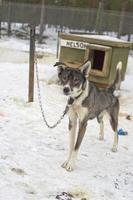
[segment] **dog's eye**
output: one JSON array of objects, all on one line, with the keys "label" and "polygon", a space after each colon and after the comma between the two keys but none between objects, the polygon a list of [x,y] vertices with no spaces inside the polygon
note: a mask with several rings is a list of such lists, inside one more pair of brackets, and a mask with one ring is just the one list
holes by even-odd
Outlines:
[{"label": "dog's eye", "polygon": [[67,76],[63,76],[62,79],[63,82],[67,81]]},{"label": "dog's eye", "polygon": [[74,83],[77,84],[79,83],[79,79],[75,77],[73,80]]}]

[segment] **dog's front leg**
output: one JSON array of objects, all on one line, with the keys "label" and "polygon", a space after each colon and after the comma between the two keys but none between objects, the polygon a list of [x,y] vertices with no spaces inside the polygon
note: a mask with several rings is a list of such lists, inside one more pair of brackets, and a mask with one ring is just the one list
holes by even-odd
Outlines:
[{"label": "dog's front leg", "polygon": [[72,171],[73,169],[74,168],[70,165],[70,161],[71,159],[72,153],[74,149],[76,135],[77,121],[77,115],[73,109],[71,108],[70,107],[69,114],[69,128],[68,126],[69,130],[69,152],[68,159],[63,163],[62,167],[66,169],[68,171]]},{"label": "dog's front leg", "polygon": [[80,147],[82,141],[85,134],[86,129],[87,125],[87,121],[85,118],[84,120],[80,122],[79,127],[78,135],[77,140],[75,145],[74,150],[76,153],[77,156],[77,153]]},{"label": "dog's front leg", "polygon": [[86,129],[87,124],[87,120],[85,120],[79,123],[79,129],[77,139],[75,145],[71,154],[71,157],[70,157],[66,167],[65,167],[67,171],[71,171],[73,170],[75,166],[75,162],[77,158],[78,151],[84,136]]}]

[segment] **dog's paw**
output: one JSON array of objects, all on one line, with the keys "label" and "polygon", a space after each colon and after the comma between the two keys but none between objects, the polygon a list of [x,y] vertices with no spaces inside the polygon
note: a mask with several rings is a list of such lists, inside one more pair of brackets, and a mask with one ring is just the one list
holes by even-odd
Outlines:
[{"label": "dog's paw", "polygon": [[73,171],[74,169],[74,168],[73,164],[69,161],[65,161],[62,165],[63,169],[64,168],[69,172]]},{"label": "dog's paw", "polygon": [[115,146],[113,146],[111,150],[113,151],[111,152],[117,152],[117,147]]},{"label": "dog's paw", "polygon": [[104,137],[103,136],[99,136],[99,140],[102,141],[104,141]]},{"label": "dog's paw", "polygon": [[74,170],[74,168],[71,164],[67,163],[69,164],[64,168],[69,172],[70,172]]},{"label": "dog's paw", "polygon": [[66,168],[68,161],[65,161],[61,166],[62,168]]}]

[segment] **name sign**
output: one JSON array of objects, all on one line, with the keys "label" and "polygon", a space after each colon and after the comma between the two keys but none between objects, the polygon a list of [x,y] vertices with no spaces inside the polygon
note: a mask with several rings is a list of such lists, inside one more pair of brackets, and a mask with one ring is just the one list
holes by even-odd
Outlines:
[{"label": "name sign", "polygon": [[89,43],[82,42],[78,41],[67,40],[61,39],[61,46],[72,48],[81,49],[86,49],[86,47],[87,47]]}]

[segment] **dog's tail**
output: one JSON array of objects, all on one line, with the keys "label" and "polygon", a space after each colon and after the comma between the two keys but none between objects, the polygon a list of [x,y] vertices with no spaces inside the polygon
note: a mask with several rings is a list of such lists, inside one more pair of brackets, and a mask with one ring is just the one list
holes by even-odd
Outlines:
[{"label": "dog's tail", "polygon": [[116,70],[117,68],[116,73],[115,79],[111,86],[108,88],[110,89],[114,92],[116,90],[120,90],[120,87],[122,79],[121,74],[122,66],[122,62],[121,61],[119,62],[118,63],[116,68]]}]

